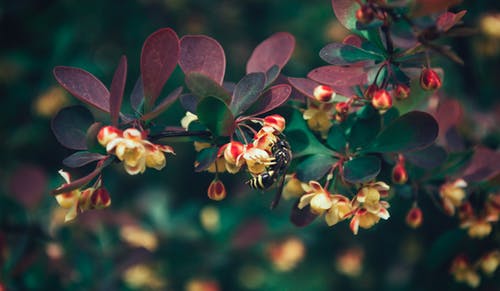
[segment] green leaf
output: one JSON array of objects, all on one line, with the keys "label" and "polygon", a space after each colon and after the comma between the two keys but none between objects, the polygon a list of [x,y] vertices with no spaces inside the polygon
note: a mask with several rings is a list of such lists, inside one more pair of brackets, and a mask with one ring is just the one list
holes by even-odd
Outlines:
[{"label": "green leaf", "polygon": [[348,161],[344,163],[343,167],[344,175],[344,179],[352,183],[361,183],[369,181],[376,177],[380,171],[381,167],[381,163],[380,159],[374,156],[361,156]]},{"label": "green leaf", "polygon": [[[217,157],[218,149],[217,147],[208,147],[210,148],[205,148],[203,149],[197,154],[196,159],[196,163],[195,170],[196,172],[200,172],[205,170],[215,161]],[[222,172],[225,169],[217,169],[217,170]]]},{"label": "green leaf", "polygon": [[216,136],[227,136],[231,135],[233,131],[234,121],[234,117],[230,110],[226,105],[221,99],[214,97],[210,96],[203,99],[198,103],[197,108],[197,114],[200,121],[203,124]]},{"label": "green leaf", "polygon": [[308,127],[302,116],[300,112],[296,110],[292,110],[292,111],[286,115],[289,116],[287,120],[288,124],[285,130],[286,136],[287,134],[287,139],[290,143],[294,156],[293,158],[312,154],[317,154],[321,153],[325,154],[332,153],[330,149],[324,146],[315,136]]},{"label": "green leaf", "polygon": [[424,101],[428,99],[429,96],[433,94],[433,91],[426,91],[421,88],[418,77],[410,82],[410,87],[411,89],[409,97],[403,100],[396,101],[394,105],[398,110],[400,114],[404,114],[419,107]]},{"label": "green leaf", "polygon": [[346,139],[344,131],[344,130],[341,126],[337,125],[333,125],[330,130],[327,139],[327,143],[331,148],[340,153],[345,153]]},{"label": "green leaf", "polygon": [[307,182],[313,180],[318,180],[325,176],[328,171],[330,170],[333,165],[338,159],[328,155],[320,154],[314,154],[316,155],[309,156],[296,167],[297,178],[303,182]]},{"label": "green leaf", "polygon": [[[349,141],[349,145],[350,149],[354,151],[372,142],[379,132],[381,127],[381,117],[379,113],[375,111],[371,105],[368,105],[358,111],[359,115],[354,122],[352,126],[348,131],[347,141]],[[372,110],[374,112],[365,112]],[[364,118],[360,117],[364,115]]]},{"label": "green leaf", "polygon": [[433,244],[428,253],[427,260],[427,265],[430,270],[436,270],[443,266],[447,262],[453,257],[462,251],[464,246],[463,243],[467,236],[465,230],[461,229],[455,229],[446,232],[439,237]]},{"label": "green leaf", "polygon": [[373,142],[365,148],[364,147],[363,152],[404,152],[421,149],[426,147],[433,143],[437,136],[438,132],[438,125],[435,119],[428,113],[417,111],[413,111],[400,117],[386,127],[378,134]]},{"label": "green leaf", "polygon": [[223,87],[207,76],[203,74],[194,72],[186,75],[185,81],[186,85],[191,92],[195,95],[200,98],[204,98],[209,96],[216,97],[221,100],[226,104],[231,104],[231,96]]},{"label": "green leaf", "polygon": [[234,90],[233,97],[230,106],[231,110],[234,115],[238,115],[247,109],[258,99],[261,94],[265,84],[266,78],[265,73],[250,73],[242,78],[237,84]]},{"label": "green leaf", "polygon": [[369,51],[350,45],[339,43],[331,43],[323,48],[320,52],[320,57],[327,62],[333,65],[347,65],[355,62],[367,60],[371,60],[380,61],[384,60],[384,56],[373,52]]}]

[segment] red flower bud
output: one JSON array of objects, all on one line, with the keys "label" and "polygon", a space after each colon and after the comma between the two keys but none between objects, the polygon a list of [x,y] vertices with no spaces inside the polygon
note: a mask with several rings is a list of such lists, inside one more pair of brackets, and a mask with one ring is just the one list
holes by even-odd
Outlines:
[{"label": "red flower bud", "polygon": [[394,90],[394,96],[399,100],[403,100],[408,98],[410,94],[410,87],[404,84],[397,84]]},{"label": "red flower bud", "polygon": [[379,87],[375,84],[371,84],[373,85],[368,86],[364,93],[364,96],[368,99],[372,99],[374,95],[379,89]]},{"label": "red flower bud", "polygon": [[97,189],[92,193],[92,195],[90,199],[90,208],[93,209],[102,209],[107,207],[111,205],[111,199],[109,193],[105,188],[102,187]]},{"label": "red flower bud", "polygon": [[421,73],[420,79],[420,83],[421,87],[425,90],[434,90],[440,88],[442,84],[441,80],[439,76],[434,70],[426,68],[424,68]]},{"label": "red flower bud", "polygon": [[313,94],[315,99],[319,101],[319,102],[326,103],[332,102],[336,94],[336,92],[331,87],[324,85],[318,85],[314,90]]},{"label": "red flower bud", "polygon": [[216,178],[210,184],[208,188],[208,197],[213,200],[218,201],[223,200],[226,196],[226,190],[224,184],[220,180]]},{"label": "red flower bud", "polygon": [[284,130],[286,122],[283,116],[277,114],[273,114],[265,117],[263,126],[270,126],[274,128],[276,130],[280,132],[281,132]]},{"label": "red flower bud", "polygon": [[347,102],[340,102],[336,104],[335,109],[336,110],[335,119],[339,122],[341,122],[345,120],[347,116],[350,106]]},{"label": "red flower bud", "polygon": [[373,94],[372,104],[376,110],[386,110],[392,107],[392,98],[388,91],[383,89],[379,89],[381,90],[376,91],[374,95]]},{"label": "red flower bud", "polygon": [[415,206],[411,208],[407,214],[406,218],[406,222],[410,227],[414,228],[418,228],[422,223],[423,219],[423,215],[421,209],[417,206]]},{"label": "red flower bud", "polygon": [[392,181],[397,184],[404,184],[406,183],[408,179],[408,175],[404,165],[400,164],[398,164],[393,168],[392,173]]},{"label": "red flower bud", "polygon": [[356,16],[357,21],[363,24],[367,24],[371,22],[372,21],[374,17],[374,13],[372,8],[367,5],[362,5],[356,12],[355,16]]}]

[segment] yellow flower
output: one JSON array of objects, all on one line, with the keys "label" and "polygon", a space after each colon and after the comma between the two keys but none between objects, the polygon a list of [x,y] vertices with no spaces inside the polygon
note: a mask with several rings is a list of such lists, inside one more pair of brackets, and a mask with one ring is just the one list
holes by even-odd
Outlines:
[{"label": "yellow flower", "polygon": [[[96,186],[96,188],[90,187],[84,190],[77,189],[56,195],[55,197],[60,207],[68,210],[65,217],[65,222],[70,221],[76,218],[79,212],[81,212],[92,209],[99,209],[107,207],[111,204],[111,200],[107,191],[100,186],[100,179]],[[66,172],[60,169],[59,173],[65,180],[67,184],[71,183],[71,176]]]},{"label": "yellow flower", "polygon": [[283,193],[283,197],[286,199],[301,197],[305,192],[304,185],[304,183],[299,180],[296,176],[295,173],[288,178],[287,179],[285,186],[284,184]]},{"label": "yellow flower", "polygon": [[[240,157],[244,159],[248,168],[249,172],[255,175],[261,174],[265,171],[267,167],[274,164],[274,158],[265,150],[255,147],[251,144],[245,147],[244,151]],[[237,159],[237,163],[240,161]]]},{"label": "yellow flower", "polygon": [[306,120],[309,127],[312,130],[320,132],[323,138],[326,138],[328,132],[330,128],[333,124],[332,121],[333,117],[332,104],[328,103],[318,105],[312,104],[311,103],[308,109],[304,111],[303,116],[304,120]]},{"label": "yellow flower", "polygon": [[470,264],[466,256],[462,254],[456,257],[453,261],[450,270],[450,272],[454,277],[457,282],[463,282],[467,283],[470,287],[475,288],[479,286],[481,278],[474,268]]},{"label": "yellow flower", "polygon": [[480,266],[484,273],[491,275],[494,273],[500,264],[500,252],[497,248],[497,250],[491,251],[481,257],[480,262]]},{"label": "yellow flower", "polygon": [[448,215],[452,216],[455,212],[455,208],[461,205],[466,196],[464,189],[468,184],[462,179],[458,179],[452,182],[448,182],[442,185],[439,191],[441,197],[444,210]]},{"label": "yellow flower", "polygon": [[328,225],[332,226],[342,220],[346,219],[351,211],[351,206],[350,201],[347,197],[337,194],[331,196],[332,204],[332,208],[328,209],[325,215],[325,219]]},{"label": "yellow flower", "polygon": [[189,124],[194,121],[198,120],[198,119],[197,115],[194,114],[188,111],[187,111],[185,116],[181,119],[181,126],[185,129],[187,130],[189,128]]},{"label": "yellow flower", "polygon": [[[144,133],[134,128],[125,129],[121,135],[119,131],[109,130],[109,127],[105,127],[98,133],[98,139],[101,144],[106,147],[107,152],[116,156],[121,161],[123,161],[126,172],[131,175],[135,175],[139,173],[143,173],[147,167],[153,168],[160,170],[165,166],[166,162],[164,153],[174,153],[173,149],[169,146],[165,145],[160,145],[154,144],[144,139]],[[109,136],[102,132],[105,130],[110,131],[114,136]]]},{"label": "yellow flower", "polygon": [[268,253],[274,267],[279,271],[287,272],[291,270],[304,258],[306,249],[303,242],[299,238],[291,237],[282,242],[278,242],[270,244],[268,248]]},{"label": "yellow flower", "polygon": [[383,182],[377,182],[368,184],[361,188],[353,202],[352,209],[353,218],[350,223],[351,231],[357,235],[359,227],[367,229],[372,227],[375,224],[379,222],[380,218],[387,220],[390,216],[388,211],[389,205],[386,201],[380,201],[380,197],[386,196],[389,189],[389,186]]}]

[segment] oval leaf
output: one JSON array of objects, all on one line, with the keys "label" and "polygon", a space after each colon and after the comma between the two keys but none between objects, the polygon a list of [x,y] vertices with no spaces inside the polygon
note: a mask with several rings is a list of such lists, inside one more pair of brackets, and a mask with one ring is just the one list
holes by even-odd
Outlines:
[{"label": "oval leaf", "polygon": [[150,35],[145,41],[142,49],[140,66],[145,98],[145,104],[148,112],[152,108],[164,85],[177,65],[180,48],[178,36],[172,29],[168,28],[160,29]]},{"label": "oval leaf", "polygon": [[78,99],[85,103],[97,108],[105,112],[110,112],[110,106],[109,102],[110,94],[108,90],[100,80],[90,73],[82,69],[73,67],[58,66],[54,68],[53,73],[58,83]]},{"label": "oval leaf", "polygon": [[277,65],[280,69],[283,68],[290,58],[293,52],[295,45],[295,40],[294,36],[286,32],[279,32],[272,35],[257,46],[252,53],[247,63],[246,70],[247,74],[254,72],[267,72],[272,66]]},{"label": "oval leaf", "polygon": [[441,147],[436,145],[432,145],[420,151],[416,151],[405,154],[405,158],[411,163],[421,168],[427,169],[431,169],[436,167],[442,164],[446,161],[447,157],[447,152]]},{"label": "oval leaf", "polygon": [[221,45],[213,38],[203,35],[189,35],[183,37],[180,41],[180,53],[179,64],[184,73],[188,74],[192,72],[197,72],[206,75],[219,84],[222,84],[225,72],[226,60],[224,51]]},{"label": "oval leaf", "polygon": [[122,56],[113,77],[110,89],[110,109],[111,119],[112,125],[117,126],[119,117],[120,110],[123,98],[124,89],[125,89],[127,70],[127,60],[126,56]]},{"label": "oval leaf", "polygon": [[182,94],[179,99],[183,108],[190,112],[194,114],[196,113],[196,108],[200,100],[201,99],[196,96],[195,95],[186,93],[187,94]]},{"label": "oval leaf", "polygon": [[247,115],[253,116],[263,114],[272,110],[276,108],[286,102],[290,95],[292,91],[291,86],[284,84],[280,84],[274,86],[270,88],[261,95],[257,100],[247,111]]},{"label": "oval leaf", "polygon": [[354,66],[352,67],[330,66],[323,66],[313,70],[308,73],[307,77],[317,82],[331,86],[339,93],[349,96],[353,94],[352,88],[348,92],[344,92],[338,91],[342,88],[359,85],[366,83],[367,77],[367,73],[365,72],[363,67]]},{"label": "oval leaf", "polygon": [[373,109],[372,105],[368,105],[358,110],[357,115],[365,114],[369,115],[361,119],[361,116],[357,116],[352,127],[348,130],[348,134],[347,138],[349,142],[349,145],[352,150],[356,150],[371,143],[376,136],[379,132],[381,127],[381,117],[379,113]]},{"label": "oval leaf", "polygon": [[351,183],[360,183],[367,182],[371,180],[377,176],[381,168],[381,164],[380,159],[374,156],[362,156],[348,161],[344,163],[343,167],[344,175],[344,179]]},{"label": "oval leaf", "polygon": [[52,121],[52,129],[58,141],[64,146],[71,149],[79,150],[83,150],[87,149],[86,140],[86,131],[93,121],[93,117],[89,110],[82,106],[77,105],[75,106],[67,107],[58,112]]},{"label": "oval leaf", "polygon": [[428,113],[417,111],[412,111],[400,117],[386,127],[379,133],[375,139],[364,151],[377,152],[404,152],[421,149],[426,147],[433,143],[438,134],[438,125],[435,119]]},{"label": "oval leaf", "polygon": [[230,136],[233,132],[234,118],[231,112],[224,102],[218,98],[209,96],[199,102],[197,106],[197,114],[200,122],[206,126],[214,135],[219,136]]},{"label": "oval leaf", "polygon": [[178,87],[166,97],[151,111],[142,116],[142,120],[146,120],[145,121],[153,119],[165,111],[169,106],[175,102],[180,95],[182,91],[183,87]]},{"label": "oval leaf", "polygon": [[73,154],[67,157],[63,160],[63,164],[68,167],[75,168],[77,168],[102,159],[107,157],[107,156],[96,153],[92,153],[87,151],[81,151],[79,152],[73,153]]},{"label": "oval leaf", "polygon": [[329,63],[333,65],[348,65],[357,62],[361,61],[370,60],[380,61],[385,58],[381,55],[353,46],[340,43],[332,43],[322,48],[319,54],[322,59]]},{"label": "oval leaf", "polygon": [[294,205],[291,212],[290,219],[293,224],[298,227],[302,227],[306,226],[310,224],[316,219],[317,215],[312,213],[310,210],[310,206],[308,205],[302,209],[298,209],[299,199]]},{"label": "oval leaf", "polygon": [[316,154],[308,157],[297,166],[296,170],[297,178],[304,182],[308,182],[312,180],[318,180],[325,176],[327,172],[331,169],[333,165],[337,160],[331,156],[320,154]]},{"label": "oval leaf", "polygon": [[216,97],[223,101],[227,104],[230,104],[231,100],[231,96],[224,88],[209,77],[200,73],[194,72],[189,74],[185,78],[185,83],[189,90],[195,95],[199,98],[204,98],[209,96]]},{"label": "oval leaf", "polygon": [[234,115],[237,115],[244,111],[256,101],[264,88],[266,77],[264,73],[250,73],[242,78],[237,84],[234,90],[233,97],[230,107]]}]

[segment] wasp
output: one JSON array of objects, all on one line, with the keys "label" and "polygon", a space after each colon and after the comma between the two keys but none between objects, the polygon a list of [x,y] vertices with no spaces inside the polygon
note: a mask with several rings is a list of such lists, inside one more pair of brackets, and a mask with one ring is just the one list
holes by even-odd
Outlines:
[{"label": "wasp", "polygon": [[267,171],[253,177],[246,182],[251,188],[265,190],[271,187],[274,183],[278,182],[278,188],[274,199],[271,204],[271,209],[274,209],[278,204],[282,194],[285,180],[285,176],[292,158],[291,148],[284,135],[280,133],[277,140],[271,147],[271,151],[273,158],[273,160]]}]

